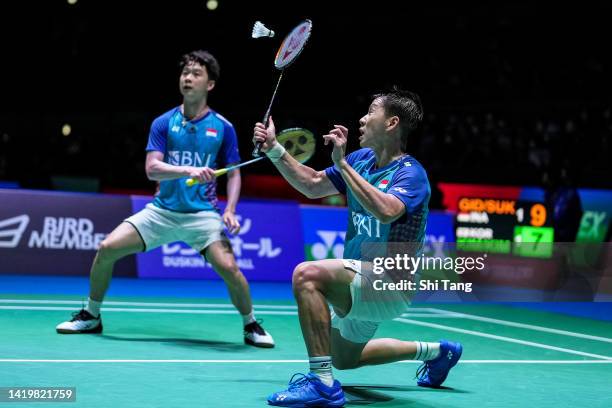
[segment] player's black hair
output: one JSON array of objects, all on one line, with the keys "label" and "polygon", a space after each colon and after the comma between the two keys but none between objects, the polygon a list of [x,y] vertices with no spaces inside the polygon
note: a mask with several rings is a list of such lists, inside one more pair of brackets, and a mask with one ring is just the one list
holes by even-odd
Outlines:
[{"label": "player's black hair", "polygon": [[219,78],[220,74],[220,67],[218,62],[214,56],[207,51],[203,50],[195,50],[183,55],[180,60],[179,65],[181,71],[187,65],[192,62],[196,62],[201,65],[206,67],[208,73],[209,79],[215,81]]},{"label": "player's black hair", "polygon": [[373,95],[373,99],[381,99],[383,108],[387,116],[398,116],[401,133],[403,151],[406,151],[408,142],[408,136],[418,129],[422,122],[424,117],[423,113],[423,109],[420,97],[414,92],[403,90],[395,85],[391,90]]}]

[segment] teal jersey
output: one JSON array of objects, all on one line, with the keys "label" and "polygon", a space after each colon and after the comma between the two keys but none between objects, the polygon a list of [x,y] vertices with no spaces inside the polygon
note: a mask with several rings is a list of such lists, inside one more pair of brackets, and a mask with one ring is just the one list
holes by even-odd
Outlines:
[{"label": "teal jersey", "polygon": [[346,194],[347,198],[349,214],[348,227],[345,241],[344,258],[349,259],[363,259],[362,244],[398,242],[415,244],[415,251],[420,251],[424,242],[428,211],[428,207],[431,191],[426,172],[421,164],[409,154],[381,168],[376,168],[376,158],[373,151],[368,148],[364,148],[347,155],[347,162],[357,173],[380,191],[396,196],[405,206],[406,210],[405,214],[395,221],[389,224],[383,224],[365,209],[361,205],[346,184],[339,171],[333,166],[325,170],[327,176],[332,182],[339,192]]},{"label": "teal jersey", "polygon": [[[233,125],[219,114],[211,110],[203,117],[195,121],[186,121],[179,107],[165,113],[154,120],[151,127],[146,151],[159,151],[164,153],[164,161],[169,164],[179,166],[209,167],[213,169],[221,168],[240,162],[237,138]],[[202,211],[218,211],[216,192],[216,181],[204,184],[199,184],[189,187],[185,184],[186,177],[161,181],[159,191],[152,202],[155,206],[172,211],[188,213]]]}]

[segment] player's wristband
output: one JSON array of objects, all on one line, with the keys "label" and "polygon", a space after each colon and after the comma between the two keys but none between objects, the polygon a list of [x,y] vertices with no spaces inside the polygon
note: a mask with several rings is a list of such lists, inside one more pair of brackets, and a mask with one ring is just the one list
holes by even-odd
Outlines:
[{"label": "player's wristband", "polygon": [[285,154],[286,150],[283,146],[283,145],[277,142],[271,149],[266,152],[267,157],[274,163],[278,162],[284,154]]}]

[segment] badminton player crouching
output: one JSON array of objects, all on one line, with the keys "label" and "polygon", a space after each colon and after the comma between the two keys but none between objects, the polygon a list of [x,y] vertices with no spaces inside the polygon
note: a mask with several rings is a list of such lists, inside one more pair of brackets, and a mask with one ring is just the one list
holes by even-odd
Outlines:
[{"label": "badminton player crouching", "polygon": [[[247,280],[238,267],[231,246],[223,230],[224,223],[232,234],[238,232],[241,226],[235,215],[241,184],[240,170],[228,172],[227,189],[227,206],[221,216],[217,207],[216,182],[213,169],[240,162],[236,135],[233,125],[207,105],[208,94],[214,87],[220,72],[219,64],[212,54],[199,49],[184,55],[180,63],[181,71],[179,83],[184,103],[153,120],[146,149],[146,171],[148,178],[159,182],[159,191],[154,198],[143,210],[124,220],[101,244],[91,267],[90,292],[87,306],[73,316],[72,320],[59,324],[55,329],[61,334],[88,333],[101,333],[103,329],[100,308],[111,279],[114,264],[117,260],[140,251],[148,251],[174,241],[183,241],[205,257],[226,284],[233,304],[243,317],[245,343],[259,347],[274,347],[274,341],[255,318]],[[187,176],[202,183],[189,187],[184,183]]]},{"label": "badminton player crouching", "polygon": [[272,119],[267,129],[263,123],[256,123],[253,143],[263,143],[262,149],[292,186],[311,199],[342,193],[347,194],[349,221],[345,243],[344,258],[300,263],[293,272],[293,290],[297,303],[300,323],[310,362],[310,371],[307,375],[297,374],[292,377],[287,390],[275,393],[268,397],[268,403],[275,406],[302,407],[308,406],[339,407],[346,403],[340,383],[332,376],[332,365],[340,370],[404,360],[421,360],[423,364],[417,373],[418,386],[439,387],[462,354],[461,344],[443,340],[438,342],[404,341],[393,339],[373,339],[379,323],[397,317],[408,308],[409,300],[404,294],[372,290],[372,279],[363,260],[362,245],[395,242],[407,243],[416,248],[415,254],[419,253],[424,243],[430,188],[426,173],[420,163],[405,152],[408,138],[422,121],[423,113],[419,97],[415,93],[395,90],[375,96],[366,115],[359,120],[361,149],[345,156],[348,132],[346,127],[337,125],[323,137],[325,143],[333,145],[332,158],[334,165],[323,171],[316,171],[297,162],[276,142],[274,125]]}]

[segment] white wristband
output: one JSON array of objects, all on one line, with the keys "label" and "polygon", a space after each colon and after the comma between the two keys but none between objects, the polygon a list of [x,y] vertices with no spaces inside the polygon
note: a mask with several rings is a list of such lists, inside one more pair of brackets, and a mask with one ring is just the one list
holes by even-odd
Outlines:
[{"label": "white wristband", "polygon": [[271,149],[266,152],[267,157],[274,163],[278,162],[285,153],[286,151],[282,144],[277,142]]}]

